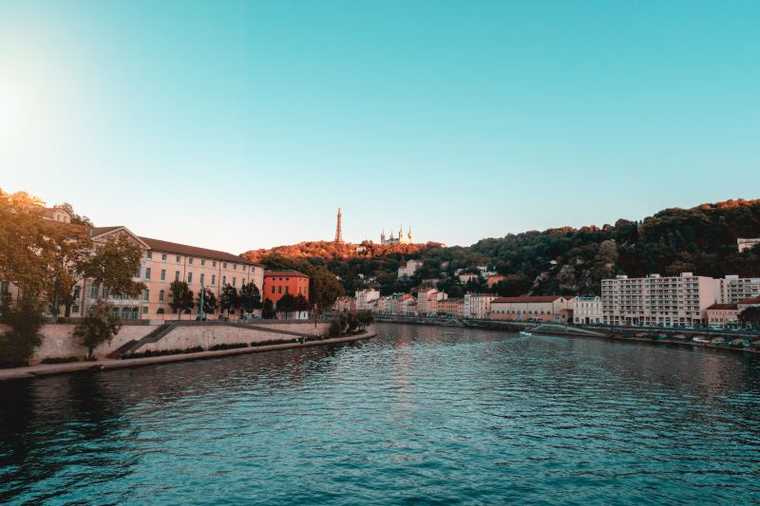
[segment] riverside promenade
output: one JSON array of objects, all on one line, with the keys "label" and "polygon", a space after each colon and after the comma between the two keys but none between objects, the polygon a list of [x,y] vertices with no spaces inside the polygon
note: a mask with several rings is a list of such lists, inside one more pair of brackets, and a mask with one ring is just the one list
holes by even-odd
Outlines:
[{"label": "riverside promenade", "polygon": [[42,364],[26,367],[0,369],[0,381],[5,381],[19,379],[28,379],[47,376],[65,374],[88,371],[95,372],[128,368],[134,368],[152,365],[217,358],[229,356],[289,349],[302,348],[354,342],[369,339],[376,336],[375,330],[372,327],[357,335],[308,341],[245,347],[220,350],[173,354],[138,358],[116,359],[106,359],[95,361],[84,361],[59,364]]}]

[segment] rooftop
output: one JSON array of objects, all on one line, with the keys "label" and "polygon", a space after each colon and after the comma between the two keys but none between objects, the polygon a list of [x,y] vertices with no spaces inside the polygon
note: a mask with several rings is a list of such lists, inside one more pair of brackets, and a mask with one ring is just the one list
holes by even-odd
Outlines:
[{"label": "rooftop", "polygon": [[240,256],[225,252],[176,243],[155,239],[144,237],[140,237],[152,250],[195,257],[205,258],[235,263],[251,265],[257,265]]},{"label": "rooftop", "polygon": [[507,297],[499,297],[493,300],[491,304],[502,303],[551,303],[563,297],[556,295],[552,295],[550,296],[529,296]]},{"label": "rooftop", "polygon": [[737,304],[713,304],[706,309],[708,310],[737,310]]},{"label": "rooftop", "polygon": [[278,270],[274,271],[265,271],[264,276],[267,277],[283,276],[294,277],[301,277],[308,278],[307,275],[295,270]]}]

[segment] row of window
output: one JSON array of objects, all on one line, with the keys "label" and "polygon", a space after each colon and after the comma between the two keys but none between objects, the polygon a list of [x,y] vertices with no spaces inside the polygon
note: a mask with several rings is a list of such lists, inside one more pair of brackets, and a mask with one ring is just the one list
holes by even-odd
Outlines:
[{"label": "row of window", "polygon": [[[167,253],[161,253],[161,261],[166,262],[168,257]],[[152,251],[146,251],[146,259],[152,259]],[[192,265],[195,259],[194,257],[187,257],[187,262]],[[182,255],[176,255],[176,263],[181,263],[182,259]],[[204,258],[200,258],[200,265],[205,266],[207,260]],[[228,262],[222,262],[222,268],[226,269],[228,266]],[[217,266],[217,260],[211,260],[213,268]],[[249,266],[245,265],[241,265],[242,270],[247,271]],[[236,270],[239,264],[232,263],[232,269]],[[253,271],[254,266],[250,266]]]},{"label": "row of window", "polygon": [[[151,279],[151,268],[147,267],[145,271],[144,279],[149,280]],[[186,281],[188,284],[192,284],[193,276],[193,272],[188,272]],[[160,272],[160,281],[166,281],[166,270],[162,269]],[[211,274],[211,281],[210,285],[215,287],[216,283],[216,274]],[[205,285],[205,273],[200,273],[200,284]],[[175,281],[180,281],[180,271],[175,271]],[[222,275],[222,285],[227,285],[227,280],[226,275]],[[237,278],[233,276],[232,281],[232,286],[236,286],[236,282]]]},{"label": "row of window", "polygon": [[[289,293],[289,287],[287,286],[284,287],[284,293],[283,290],[283,286],[272,286],[271,289],[271,293],[273,294],[277,293],[280,294],[285,293],[285,294]],[[298,290],[298,294],[301,295],[305,295],[304,291],[305,293],[304,287],[299,287]]]}]

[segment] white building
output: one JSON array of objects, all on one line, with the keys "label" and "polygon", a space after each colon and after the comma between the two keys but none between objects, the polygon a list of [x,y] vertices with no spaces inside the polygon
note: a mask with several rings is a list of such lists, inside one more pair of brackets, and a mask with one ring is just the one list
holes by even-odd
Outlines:
[{"label": "white building", "polygon": [[737,238],[737,248],[740,253],[753,248],[760,243],[760,238]]},{"label": "white building", "polygon": [[420,260],[408,260],[405,265],[398,267],[398,278],[409,278],[413,276],[416,272],[424,263]]},{"label": "white building", "polygon": [[657,274],[652,274],[644,278],[629,278],[623,275],[613,279],[602,280],[602,304],[605,324],[632,326],[661,326],[668,327],[701,325],[705,318],[705,309],[717,302],[720,296],[720,289],[718,280],[709,277],[699,276],[686,272],[679,276],[663,277]]},{"label": "white building", "polygon": [[404,244],[413,244],[413,238],[411,226],[409,226],[407,235],[403,233],[403,227],[399,228],[398,236],[394,237],[393,232],[391,232],[390,236],[386,236],[384,229],[381,233],[381,245]]},{"label": "white building", "polygon": [[724,304],[736,304],[742,300],[755,297],[760,296],[760,278],[741,278],[736,275],[728,275],[724,278],[718,280],[720,293],[719,303]]},{"label": "white building", "polygon": [[498,296],[490,294],[467,293],[464,297],[464,304],[463,313],[465,318],[470,318],[483,319],[487,318],[491,310],[491,302]]},{"label": "white building", "polygon": [[602,299],[598,296],[578,296],[572,299],[571,306],[573,310],[573,322],[576,324],[599,324],[603,323]]},{"label": "white building", "polygon": [[378,299],[380,299],[380,292],[375,289],[364,289],[355,291],[356,311],[367,311],[376,309]]}]

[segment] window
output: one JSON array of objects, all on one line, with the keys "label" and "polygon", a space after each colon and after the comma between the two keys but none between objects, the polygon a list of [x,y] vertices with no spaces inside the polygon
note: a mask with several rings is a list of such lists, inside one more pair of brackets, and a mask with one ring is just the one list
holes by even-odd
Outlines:
[{"label": "window", "polygon": [[151,276],[151,268],[147,267],[145,270],[145,279],[149,280]]},{"label": "window", "polygon": [[204,281],[205,275],[206,274],[202,273],[200,275],[200,283],[203,287],[204,284]]},{"label": "window", "polygon": [[97,298],[98,296],[98,286],[96,285],[92,285],[90,289],[90,298]]},{"label": "window", "polygon": [[161,281],[165,281],[166,277],[166,270],[164,269],[162,269],[160,275],[160,279]]},{"label": "window", "polygon": [[211,261],[211,265],[214,267],[216,267],[216,261],[215,259],[212,263]]},{"label": "window", "polygon": [[193,264],[193,259],[194,261],[193,257],[188,257],[188,262],[189,264]]},{"label": "window", "polygon": [[159,293],[159,302],[164,302],[165,296],[165,290],[161,289]]},{"label": "window", "polygon": [[162,254],[162,258],[161,259],[163,263],[164,261],[164,264],[167,260],[167,254]]},{"label": "window", "polygon": [[201,259],[201,266],[205,266],[206,259],[205,261],[205,259]]},{"label": "window", "polygon": [[275,286],[272,286],[272,292],[273,294],[276,293],[276,289]]},{"label": "window", "polygon": [[232,286],[235,287],[236,285],[236,279],[237,278],[233,277],[232,282]]},{"label": "window", "polygon": [[222,285],[225,286],[226,284],[226,276],[223,276],[222,279]]},{"label": "window", "polygon": [[278,293],[280,293],[281,295],[282,291],[282,286],[279,286],[278,289]]},{"label": "window", "polygon": [[192,283],[192,272],[188,272],[187,277],[187,283],[190,284]]},{"label": "window", "polygon": [[216,279],[215,274],[212,274],[211,281],[211,285],[214,286],[215,286]]},{"label": "window", "polygon": [[175,271],[175,281],[179,281],[180,279],[180,273],[179,271]]},{"label": "window", "polygon": [[151,259],[152,257],[152,252],[150,251],[146,251],[146,257],[147,259]]},{"label": "window", "polygon": [[237,270],[237,264],[233,264],[233,270]]},{"label": "window", "polygon": [[1,281],[3,282],[0,282],[0,294],[5,294],[9,292],[9,282],[5,281]]},{"label": "window", "polygon": [[148,301],[149,299],[149,289],[144,289],[143,292],[143,299],[144,301]]},{"label": "window", "polygon": [[222,266],[225,270],[227,267],[227,263],[225,262],[223,262]]},{"label": "window", "polygon": [[146,306],[145,305],[142,309],[142,313],[145,314],[149,313],[148,312],[148,307]]},{"label": "window", "polygon": [[179,263],[181,262],[181,256],[177,255],[176,258],[176,262]]}]

